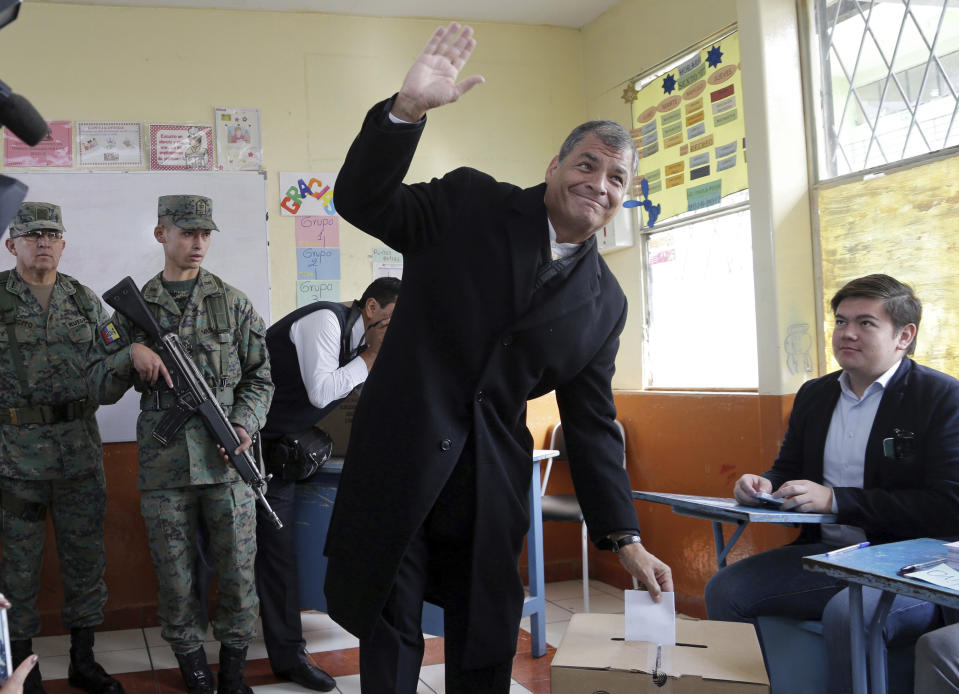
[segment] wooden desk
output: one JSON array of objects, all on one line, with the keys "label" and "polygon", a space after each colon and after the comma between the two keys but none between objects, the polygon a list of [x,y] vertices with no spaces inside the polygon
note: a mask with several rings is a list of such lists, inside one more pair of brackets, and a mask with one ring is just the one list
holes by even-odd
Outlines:
[{"label": "wooden desk", "polygon": [[[343,464],[343,458],[332,458],[308,482],[297,485],[294,535],[299,564],[300,605],[305,608],[326,611],[327,605],[323,587],[327,563],[323,550]],[[533,452],[531,482],[529,495],[530,511],[530,528],[527,535],[528,591],[521,615],[530,617],[531,651],[535,658],[546,654],[545,610],[545,591],[540,478],[540,461],[559,455],[559,451],[538,449]],[[423,628],[428,634],[443,635],[442,609],[429,603],[424,603],[423,616]]]},{"label": "wooden desk", "polygon": [[[740,505],[734,498],[712,497],[655,492],[633,491],[633,498],[672,506],[673,513],[712,521],[717,561],[720,568],[725,567],[728,554],[749,522],[768,523],[795,526],[805,523],[834,523],[837,517],[833,514],[808,513],[784,511],[771,507],[757,507]],[[738,526],[727,543],[724,539],[722,526],[723,522]]]},{"label": "wooden desk", "polygon": [[[867,694],[867,660],[872,690],[876,694],[886,694],[886,664],[883,652],[882,630],[894,597],[899,594],[959,609],[959,592],[930,583],[897,575],[898,570],[907,565],[931,560],[947,555],[943,540],[923,538],[868,547],[827,557],[823,553],[803,558],[803,568],[840,578],[849,582],[850,598],[850,634],[853,663],[853,694]],[[865,638],[862,596],[863,585],[883,591],[869,630],[868,659]]]}]

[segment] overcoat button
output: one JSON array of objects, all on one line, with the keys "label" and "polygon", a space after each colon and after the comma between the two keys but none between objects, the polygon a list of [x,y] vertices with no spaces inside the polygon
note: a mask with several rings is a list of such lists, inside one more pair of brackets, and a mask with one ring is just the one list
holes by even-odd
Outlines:
[{"label": "overcoat button", "polygon": [[476,395],[476,402],[478,403],[482,403],[486,400],[486,395],[484,391],[480,390]]},{"label": "overcoat button", "polygon": [[440,449],[444,451],[448,451],[452,446],[452,441],[449,439],[443,439],[440,443]]},{"label": "overcoat button", "polygon": [[507,347],[511,345],[513,341],[513,336],[511,335],[507,335],[503,338],[502,342],[503,346],[507,346]]}]

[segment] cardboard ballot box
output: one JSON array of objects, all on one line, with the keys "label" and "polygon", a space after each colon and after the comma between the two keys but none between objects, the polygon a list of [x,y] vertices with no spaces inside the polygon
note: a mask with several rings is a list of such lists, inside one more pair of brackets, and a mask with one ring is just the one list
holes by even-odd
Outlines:
[{"label": "cardboard ballot box", "polygon": [[593,694],[600,691],[610,694],[769,694],[769,684],[754,627],[750,624],[697,620],[678,619],[676,625],[677,646],[661,646],[652,643],[624,640],[624,614],[574,614],[551,664],[551,694]]},{"label": "cardboard ballot box", "polygon": [[333,439],[332,456],[341,457],[345,455],[349,440],[353,419],[359,398],[359,392],[353,391],[341,403],[318,422],[317,426],[328,434]]}]

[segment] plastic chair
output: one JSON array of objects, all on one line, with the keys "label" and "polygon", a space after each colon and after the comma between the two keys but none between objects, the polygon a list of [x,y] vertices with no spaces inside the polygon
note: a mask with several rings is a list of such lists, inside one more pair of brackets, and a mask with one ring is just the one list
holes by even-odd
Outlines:
[{"label": "plastic chair", "polygon": [[[553,460],[567,460],[567,454],[561,421],[554,428],[551,434],[549,449],[560,451],[560,455],[553,459],[548,460],[542,483],[542,496],[541,500],[543,521],[569,522],[580,523],[581,527],[584,612],[590,612],[589,599],[588,564],[588,547],[589,541],[587,528],[581,508],[574,494],[547,494],[546,492]],[[625,433],[622,425],[617,419],[615,422],[624,445],[623,467],[626,468],[625,447]]]}]

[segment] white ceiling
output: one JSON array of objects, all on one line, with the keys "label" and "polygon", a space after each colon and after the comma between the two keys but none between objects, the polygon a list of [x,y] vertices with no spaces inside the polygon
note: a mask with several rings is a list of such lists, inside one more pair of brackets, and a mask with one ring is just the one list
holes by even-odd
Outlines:
[{"label": "white ceiling", "polygon": [[299,12],[308,11],[326,13],[388,17],[426,17],[455,18],[462,21],[490,21],[580,28],[592,21],[618,2],[618,0],[46,0],[47,2],[156,7],[179,7],[283,11]]}]

